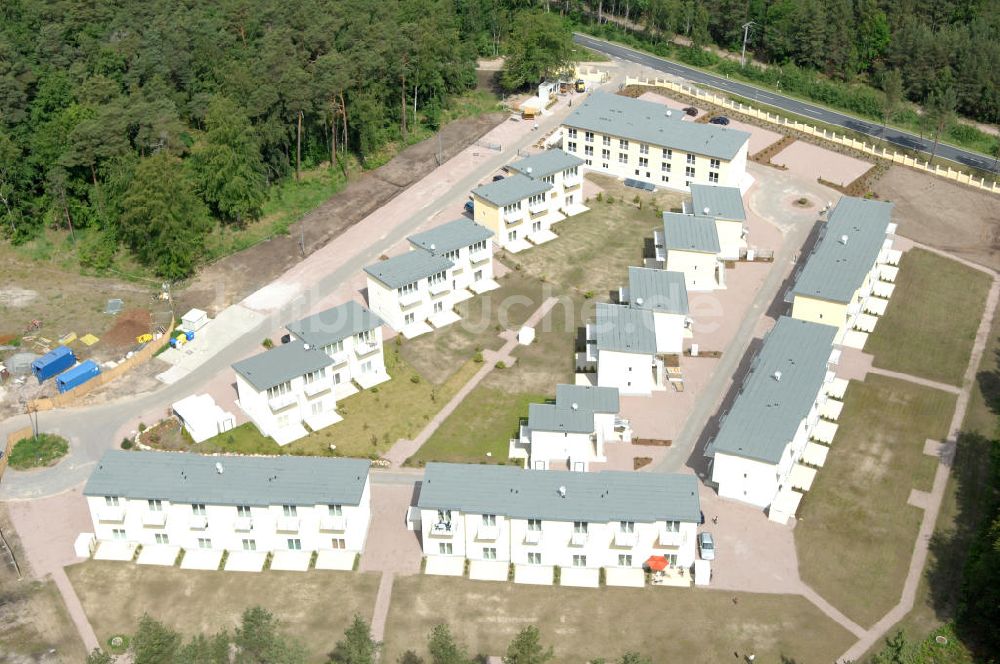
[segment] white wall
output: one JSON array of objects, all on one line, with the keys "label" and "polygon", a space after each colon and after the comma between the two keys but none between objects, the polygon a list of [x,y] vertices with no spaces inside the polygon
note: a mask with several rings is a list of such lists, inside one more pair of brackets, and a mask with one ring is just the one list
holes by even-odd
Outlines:
[{"label": "white wall", "polygon": [[685,315],[660,312],[653,312],[657,349],[657,353],[681,353],[683,349],[683,341],[685,337]]},{"label": "white wall", "polygon": [[717,271],[718,262],[716,254],[676,250],[668,250],[666,254],[665,269],[669,271],[675,271],[684,273],[686,287],[689,292],[698,291],[710,291],[718,288]]},{"label": "white wall", "polygon": [[654,357],[651,355],[603,350],[598,350],[598,361],[597,384],[602,387],[617,387],[621,395],[649,395],[654,387],[653,367]]},{"label": "white wall", "polygon": [[736,260],[739,258],[741,249],[745,250],[748,245],[747,240],[744,236],[744,227],[743,222],[719,219],[716,219],[715,222],[720,244],[720,250],[719,257],[728,260]]}]

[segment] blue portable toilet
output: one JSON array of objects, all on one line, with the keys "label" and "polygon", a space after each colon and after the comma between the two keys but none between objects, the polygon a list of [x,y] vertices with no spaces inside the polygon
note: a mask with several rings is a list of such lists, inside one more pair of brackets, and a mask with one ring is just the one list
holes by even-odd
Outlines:
[{"label": "blue portable toilet", "polygon": [[75,367],[59,375],[56,380],[56,385],[59,392],[63,393],[73,389],[87,382],[101,373],[99,366],[91,360],[86,360]]},{"label": "blue portable toilet", "polygon": [[75,355],[71,349],[65,346],[59,346],[48,353],[32,362],[31,367],[32,371],[40,383],[62,372],[76,364],[76,359]]}]

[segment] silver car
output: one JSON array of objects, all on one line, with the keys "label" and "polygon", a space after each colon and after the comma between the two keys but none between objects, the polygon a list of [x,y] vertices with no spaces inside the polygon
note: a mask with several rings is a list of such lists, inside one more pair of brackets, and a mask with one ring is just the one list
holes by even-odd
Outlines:
[{"label": "silver car", "polygon": [[701,559],[710,561],[715,559],[715,549],[714,540],[710,532],[700,532],[697,541]]}]

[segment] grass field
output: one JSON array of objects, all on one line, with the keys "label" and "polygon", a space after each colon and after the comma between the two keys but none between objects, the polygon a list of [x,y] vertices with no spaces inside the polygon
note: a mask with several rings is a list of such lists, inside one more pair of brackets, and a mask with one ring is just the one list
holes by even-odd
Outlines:
[{"label": "grass field", "polygon": [[36,436],[22,439],[16,442],[12,448],[8,464],[13,468],[20,470],[45,467],[53,465],[60,459],[67,454],[69,447],[68,442],[63,438],[57,435],[44,433],[40,433]]},{"label": "grass field", "polygon": [[848,389],[838,431],[827,461],[801,503],[795,537],[802,579],[855,622],[869,627],[898,602],[923,511],[907,504],[911,489],[930,491],[937,460],[922,453],[926,438],[941,440],[946,436],[956,399],[954,395],[883,376],[871,375],[862,383],[853,381]]},{"label": "grass field", "polygon": [[626,650],[635,650],[657,662],[735,662],[734,651],[743,656],[753,652],[759,662],[825,662],[832,661],[853,642],[853,637],[803,598],[794,596],[738,594],[738,603],[733,602],[733,593],[660,587],[583,589],[563,587],[543,587],[471,581],[457,578],[416,576],[396,578],[386,629],[384,662],[393,662],[410,647],[426,657],[426,636],[437,623],[447,623],[472,654],[501,655],[519,630],[531,624],[538,626],[544,644],[555,646],[555,662],[579,664],[601,657],[614,662]]},{"label": "grass field", "polygon": [[89,561],[66,568],[67,573],[101,643],[114,635],[132,633],[139,618],[146,612],[187,637],[200,633],[208,635],[236,626],[243,611],[251,606],[260,605],[274,613],[284,632],[299,639],[310,655],[310,661],[322,661],[340,638],[356,612],[367,621],[371,620],[379,578],[377,574],[313,571],[307,573],[266,571],[258,574],[192,571],[114,562]]},{"label": "grass field", "polygon": [[885,314],[868,340],[865,351],[874,355],[875,366],[960,386],[966,369],[990,284],[990,278],[980,271],[922,249],[912,249],[904,254],[892,299]]}]

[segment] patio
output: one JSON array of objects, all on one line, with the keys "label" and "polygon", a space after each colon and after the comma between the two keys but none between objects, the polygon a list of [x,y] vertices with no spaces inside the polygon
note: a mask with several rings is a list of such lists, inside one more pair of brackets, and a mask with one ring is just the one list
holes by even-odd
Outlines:
[{"label": "patio", "polygon": [[224,553],[222,550],[204,549],[185,549],[183,558],[180,567],[186,570],[218,570]]},{"label": "patio", "polygon": [[176,562],[177,557],[180,551],[180,547],[171,545],[149,545],[143,547],[136,560],[137,564],[144,565],[173,566]]},{"label": "patio", "polygon": [[228,555],[224,569],[225,571],[246,572],[262,572],[266,559],[266,553],[262,551],[231,551]]}]

